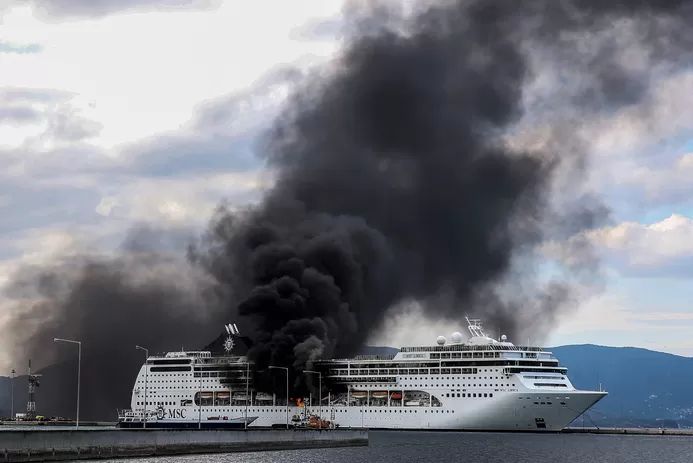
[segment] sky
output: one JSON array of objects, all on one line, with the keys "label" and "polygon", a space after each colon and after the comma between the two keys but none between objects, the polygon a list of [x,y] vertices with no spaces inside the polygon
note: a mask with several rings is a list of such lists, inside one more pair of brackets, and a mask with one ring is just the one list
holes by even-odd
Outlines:
[{"label": "sky", "polygon": [[[10,305],[1,290],[18,268],[83,251],[108,252],[121,246],[133,228],[161,227],[170,231],[171,246],[181,247],[204,228],[219,202],[238,208],[258,200],[273,178],[256,154],[265,131],[295,83],[306,73],[335,57],[342,45],[343,2],[338,0],[248,1],[182,0],[6,0],[0,4],[0,272],[0,330]],[[587,177],[589,187],[609,208],[608,220],[587,235],[602,261],[601,290],[560,316],[545,345],[584,343],[640,347],[693,356],[693,123],[693,71],[657,76],[641,103],[583,124],[592,139]],[[447,321],[424,320],[415,305],[393,320],[371,342],[390,345],[431,343],[437,335],[465,329],[461,322],[456,329]]]}]

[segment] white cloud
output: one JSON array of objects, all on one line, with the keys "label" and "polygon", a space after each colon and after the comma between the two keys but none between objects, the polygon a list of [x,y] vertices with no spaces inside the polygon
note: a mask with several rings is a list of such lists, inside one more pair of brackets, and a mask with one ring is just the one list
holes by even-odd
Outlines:
[{"label": "white cloud", "polygon": [[665,204],[690,202],[693,197],[693,153],[686,153],[671,162],[661,162],[651,166],[645,165],[635,165],[623,172],[621,181],[624,185],[634,188],[642,189],[649,204]]},{"label": "white cloud", "polygon": [[156,177],[152,178],[140,177],[125,178],[123,183],[116,189],[109,187],[103,190],[111,191],[102,196],[95,208],[95,212],[112,220],[128,223],[144,223],[189,225],[195,227],[204,227],[221,200],[226,200],[236,206],[254,202],[271,180],[268,173],[261,171],[235,172],[177,177]]},{"label": "white cloud", "polygon": [[668,273],[678,273],[689,274],[693,272],[693,219],[682,215],[673,214],[665,219],[651,224],[645,224],[634,222],[626,222],[588,232],[587,236],[590,241],[606,252],[616,266],[627,272],[648,273],[654,275]]},{"label": "white cloud", "polygon": [[30,8],[16,7],[4,16],[3,38],[18,43],[37,42],[45,45],[41,54],[4,55],[0,86],[62,89],[75,92],[91,104],[94,119],[104,127],[95,141],[101,147],[111,147],[175,128],[189,119],[193,109],[199,102],[249,86],[262,74],[279,63],[319,61],[331,57],[339,45],[333,41],[302,41],[289,38],[293,29],[311,19],[339,15],[342,1],[324,1],[296,0],[291,2],[261,0],[250,2],[225,2],[216,10],[189,11],[184,14],[156,13],[106,16],[82,21],[46,24],[33,16]]}]

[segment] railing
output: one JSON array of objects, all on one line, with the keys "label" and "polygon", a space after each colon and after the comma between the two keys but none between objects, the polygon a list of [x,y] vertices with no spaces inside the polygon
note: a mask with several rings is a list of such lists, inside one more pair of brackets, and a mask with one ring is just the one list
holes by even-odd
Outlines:
[{"label": "railing", "polygon": [[359,355],[355,356],[353,360],[393,360],[395,355],[395,354],[384,355],[374,354],[361,354],[363,355]]},{"label": "railing", "polygon": [[453,345],[435,346],[420,346],[402,347],[399,352],[426,352],[471,351],[518,351],[541,352],[546,352],[543,348],[539,347],[519,346],[514,346],[500,345],[496,344],[472,346],[461,344],[451,344]]}]

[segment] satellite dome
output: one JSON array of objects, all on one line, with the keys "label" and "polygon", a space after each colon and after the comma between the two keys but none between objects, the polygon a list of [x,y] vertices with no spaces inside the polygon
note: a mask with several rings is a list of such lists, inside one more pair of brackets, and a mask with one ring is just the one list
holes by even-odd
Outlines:
[{"label": "satellite dome", "polygon": [[501,337],[501,341],[503,342],[507,341],[507,337],[506,335],[502,335]]},{"label": "satellite dome", "polygon": [[451,337],[451,341],[456,344],[458,344],[462,343],[463,339],[463,337],[461,333],[456,331],[457,332],[452,333]]},{"label": "satellite dome", "polygon": [[446,342],[446,338],[443,336],[438,336],[436,341],[438,345],[444,345]]}]

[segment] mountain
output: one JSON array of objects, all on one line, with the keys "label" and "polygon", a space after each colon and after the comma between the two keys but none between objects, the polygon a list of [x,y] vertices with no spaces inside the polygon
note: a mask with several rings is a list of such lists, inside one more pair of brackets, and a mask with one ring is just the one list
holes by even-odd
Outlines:
[{"label": "mountain", "polygon": [[626,347],[621,348],[592,345],[572,345],[556,347],[551,349],[558,358],[562,365],[568,368],[568,374],[575,387],[582,389],[598,389],[600,385],[610,393],[587,413],[585,424],[595,423],[602,425],[635,426],[693,426],[693,396],[691,388],[693,384],[693,358],[685,357],[638,348]]}]

